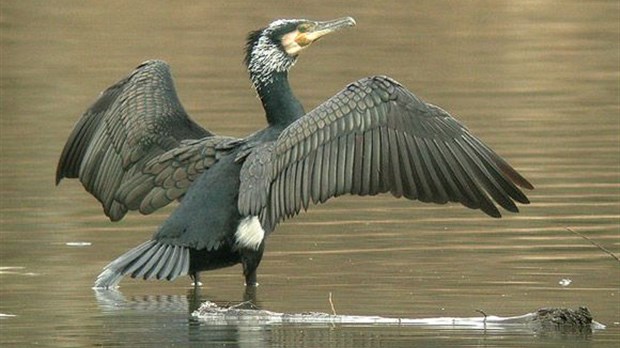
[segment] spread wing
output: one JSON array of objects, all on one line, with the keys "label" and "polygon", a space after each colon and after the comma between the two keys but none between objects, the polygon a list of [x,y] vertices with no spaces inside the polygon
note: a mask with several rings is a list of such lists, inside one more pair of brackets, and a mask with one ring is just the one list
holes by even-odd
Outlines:
[{"label": "spread wing", "polygon": [[518,186],[532,190],[532,185],[498,155],[469,132],[467,128],[440,108],[422,101],[397,82],[386,77],[376,76],[357,81],[285,129],[276,141],[259,147],[248,156],[242,168],[240,193],[238,207],[242,215],[259,215],[264,227],[270,230],[280,221],[307,208],[310,202],[318,203],[342,194],[371,195],[387,192],[413,200],[437,203],[458,202],[470,208],[480,209],[490,216],[501,217],[495,203],[512,212],[518,212],[515,202],[530,203]]},{"label": "spread wing", "polygon": [[142,165],[140,170],[126,176],[119,187],[115,196],[115,200],[122,203],[130,210],[138,210],[144,214],[149,214],[173,201],[182,197],[197,177],[210,167],[224,154],[228,152],[228,144],[239,141],[238,139],[224,136],[210,136],[205,138],[184,140],[177,147],[151,159]]},{"label": "spread wing", "polygon": [[152,60],[139,65],[130,75],[104,91],[93,105],[85,112],[72,131],[61,154],[56,173],[56,184],[63,178],[79,178],[85,188],[101,202],[105,213],[112,220],[120,220],[129,210],[138,209],[143,213],[149,213],[183,195],[192,180],[216,160],[218,144],[228,142],[229,138],[215,136],[192,121],[183,108],[177,96],[168,65],[164,61]]}]

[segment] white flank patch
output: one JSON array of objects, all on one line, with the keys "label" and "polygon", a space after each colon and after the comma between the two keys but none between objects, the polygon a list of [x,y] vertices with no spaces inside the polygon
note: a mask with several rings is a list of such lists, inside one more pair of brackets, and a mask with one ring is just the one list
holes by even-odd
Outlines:
[{"label": "white flank patch", "polygon": [[256,250],[258,249],[264,238],[265,233],[257,217],[255,216],[249,216],[240,221],[235,236],[238,245],[243,247],[250,248]]}]

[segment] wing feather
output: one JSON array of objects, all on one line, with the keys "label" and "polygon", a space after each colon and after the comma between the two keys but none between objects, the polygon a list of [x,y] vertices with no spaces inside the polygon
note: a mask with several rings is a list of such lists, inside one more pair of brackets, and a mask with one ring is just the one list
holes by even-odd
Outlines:
[{"label": "wing feather", "polygon": [[399,159],[396,163],[400,163],[401,177],[403,179],[404,197],[414,200],[419,198],[418,189],[419,184],[416,184],[416,179],[414,175],[415,171],[414,170],[413,164],[410,159],[409,150],[409,146],[406,139],[406,135],[401,131],[397,131],[396,135],[397,135],[398,144],[397,148],[392,150],[399,153]]},{"label": "wing feather", "polygon": [[[86,190],[98,199],[111,220],[119,220],[130,210],[139,209],[142,213],[147,214],[182,196],[190,183],[216,160],[218,143],[229,142],[230,138],[215,136],[192,121],[183,108],[176,94],[169,67],[164,61],[152,60],[140,65],[128,76],[106,90],[78,121],[66,143],[59,161],[56,174],[56,183],[65,178],[79,178]],[[199,139],[188,143],[188,139]]]},{"label": "wing feather", "polygon": [[[424,102],[395,81],[386,77],[376,76],[357,81],[285,129],[276,141],[255,149],[243,165],[241,173],[241,186],[247,181],[254,183],[239,191],[239,210],[242,215],[259,215],[264,228],[269,232],[280,221],[308,208],[309,202],[319,203],[343,194],[369,195],[390,192],[397,197],[436,203],[458,202],[470,208],[479,209],[491,216],[500,217],[496,204],[511,212],[518,211],[515,202],[528,203],[527,197],[517,186],[531,190],[532,185],[486,145],[476,138],[458,121],[441,108]],[[258,170],[260,178],[250,175],[250,171]]]}]

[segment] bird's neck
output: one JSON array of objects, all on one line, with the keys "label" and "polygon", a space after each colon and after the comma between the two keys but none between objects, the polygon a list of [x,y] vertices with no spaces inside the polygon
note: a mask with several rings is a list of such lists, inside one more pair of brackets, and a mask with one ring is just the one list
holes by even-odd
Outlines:
[{"label": "bird's neck", "polygon": [[299,101],[294,95],[289,83],[287,70],[280,72],[272,72],[268,78],[256,84],[255,86],[265,111],[267,120],[270,126],[287,126],[305,114],[303,107]]}]

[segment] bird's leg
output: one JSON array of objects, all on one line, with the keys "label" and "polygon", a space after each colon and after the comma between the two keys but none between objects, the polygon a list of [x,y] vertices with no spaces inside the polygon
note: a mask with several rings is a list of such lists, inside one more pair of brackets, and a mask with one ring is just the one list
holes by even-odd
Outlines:
[{"label": "bird's leg", "polygon": [[201,288],[199,287],[194,287],[188,291],[188,307],[190,315],[192,313],[200,307],[202,303],[201,292]]},{"label": "bird's leg", "polygon": [[200,277],[199,272],[192,272],[191,274],[190,272],[190,277],[192,280],[192,286],[193,284],[195,291],[198,287],[202,286],[202,283],[200,281]]},{"label": "bird's leg", "polygon": [[254,287],[258,286],[256,268],[252,271],[247,271],[246,267],[244,267],[245,283],[246,287]]},{"label": "bird's leg", "polygon": [[261,261],[264,249],[265,242],[263,241],[257,250],[250,249],[246,249],[242,250],[241,255],[241,262],[243,266],[243,271],[245,278],[245,283],[246,287],[253,287],[258,286],[257,277],[257,269]]},{"label": "bird's leg", "polygon": [[232,306],[228,308],[243,309],[251,309],[249,310],[260,309],[257,305],[256,296],[257,287],[255,286],[246,286],[245,289],[243,296],[243,301],[233,306]]},{"label": "bird's leg", "polygon": [[257,299],[257,287],[255,286],[246,286],[244,292],[243,297],[243,301],[251,303],[254,308],[257,308],[258,304]]}]

